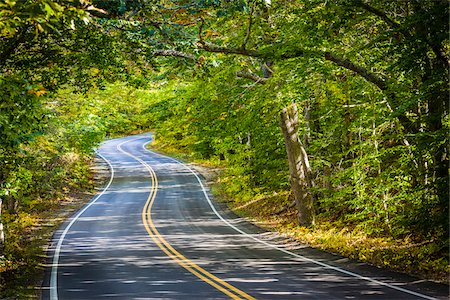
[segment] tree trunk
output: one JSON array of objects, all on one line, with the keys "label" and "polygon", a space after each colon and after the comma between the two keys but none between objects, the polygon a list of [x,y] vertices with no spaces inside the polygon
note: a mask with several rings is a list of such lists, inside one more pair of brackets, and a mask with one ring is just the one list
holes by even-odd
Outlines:
[{"label": "tree trunk", "polygon": [[310,177],[310,169],[307,155],[302,143],[300,141],[298,135],[298,111],[295,103],[283,109],[280,115],[281,119],[280,125],[284,136],[289,165],[291,186],[298,213],[299,226],[309,226],[314,224],[314,215],[313,198],[310,189],[312,185]]},{"label": "tree trunk", "polygon": [[310,144],[311,130],[311,101],[309,100],[305,102],[304,108],[304,112],[305,128],[305,132],[303,138],[304,149],[308,149]]}]

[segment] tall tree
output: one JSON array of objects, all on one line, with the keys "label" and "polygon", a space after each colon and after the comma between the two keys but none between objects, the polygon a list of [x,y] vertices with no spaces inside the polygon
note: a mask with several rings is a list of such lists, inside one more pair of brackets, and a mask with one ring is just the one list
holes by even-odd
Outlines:
[{"label": "tall tree", "polygon": [[[395,128],[396,136],[389,146],[404,147],[415,167],[406,172],[418,174],[411,188],[428,191],[429,196],[424,195],[423,203],[429,202],[431,206],[423,207],[430,214],[438,205],[440,225],[447,218],[445,213],[448,206],[447,139],[443,122],[447,113],[448,76],[449,62],[448,20],[449,10],[447,1],[408,1],[396,2],[381,0],[343,0],[330,2],[316,1],[249,1],[215,2],[193,1],[142,4],[140,12],[135,14],[136,20],[143,20],[146,15],[145,27],[155,29],[156,34],[149,52],[155,56],[161,54],[193,60],[200,51],[208,58],[212,54],[232,56],[236,65],[244,66],[234,74],[261,84],[268,83],[281,66],[291,66],[291,72],[282,71],[291,78],[300,77],[306,78],[308,73],[322,74],[325,81],[335,81],[343,89],[351,88],[358,97],[368,92],[386,106],[381,109]],[[347,127],[343,147],[351,147],[354,133],[350,128],[354,120],[351,108],[356,105],[369,106],[371,97],[366,97],[366,103],[351,99],[345,104],[347,108],[342,123]],[[345,155],[344,160],[354,159],[356,155]],[[312,111],[321,111],[321,107],[312,107]],[[436,196],[439,204],[430,199]],[[384,139],[389,139],[385,129]],[[306,88],[314,91],[313,85]],[[362,142],[362,134],[358,137]]]}]

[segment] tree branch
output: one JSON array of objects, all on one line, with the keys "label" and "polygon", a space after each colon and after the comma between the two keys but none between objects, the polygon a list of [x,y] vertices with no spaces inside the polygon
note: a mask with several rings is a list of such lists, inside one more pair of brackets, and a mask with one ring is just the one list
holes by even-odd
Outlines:
[{"label": "tree branch", "polygon": [[[367,81],[377,86],[381,90],[387,93],[387,97],[390,99],[389,101],[393,107],[398,107],[398,100],[394,92],[389,90],[385,79],[376,75],[365,68],[352,62],[352,61],[329,52],[318,52],[310,52],[313,55],[332,62],[339,66],[351,71],[362,77]],[[268,58],[270,56],[264,53],[253,50],[227,48],[214,45],[200,40],[198,44],[200,48],[206,51],[211,52],[229,54],[235,54],[254,57]],[[236,76],[250,79],[263,85],[267,79],[265,78],[260,78],[256,75],[251,73],[241,71],[236,73]],[[395,117],[397,117],[407,131],[414,127],[412,123],[403,113],[394,113]],[[283,59],[297,58],[305,55],[307,53],[302,49],[297,49],[296,51],[283,54],[277,57]],[[201,31],[199,35],[201,38]]]},{"label": "tree branch", "polygon": [[[370,72],[366,69],[361,66],[355,64],[349,60],[335,55],[329,52],[325,52],[325,59],[333,62],[340,66],[352,71],[359,75],[365,79],[369,82],[375,84],[380,90],[385,91],[389,100],[387,101],[388,106],[398,108],[399,106],[398,100],[399,100],[394,92],[389,90],[386,81],[382,78]],[[411,130],[414,126],[407,116],[401,112],[397,112],[393,110],[393,115],[397,118],[407,131]]]},{"label": "tree branch", "polygon": [[379,17],[389,25],[393,28],[398,29],[400,28],[400,24],[389,18],[386,13],[385,13],[378,9],[373,7],[366,3],[361,0],[356,0],[355,3],[364,9],[378,16]]},{"label": "tree branch", "polygon": [[250,12],[248,24],[246,32],[246,37],[245,35],[244,41],[241,47],[243,49],[245,49],[247,44],[250,37],[252,24],[253,20],[253,16],[254,10],[256,3],[256,1],[253,1]]},{"label": "tree branch", "polygon": [[199,44],[204,44],[204,42],[202,34],[204,23],[204,18],[202,17],[201,16],[199,20],[200,22],[200,23],[198,35]]},{"label": "tree branch", "polygon": [[205,51],[214,53],[233,54],[246,56],[257,57],[261,57],[262,55],[263,54],[259,52],[254,50],[249,50],[242,48],[229,48],[223,47],[207,42],[203,40],[202,32],[204,24],[204,19],[200,17],[200,25],[199,29],[198,38],[199,40],[197,44],[199,48],[204,50]]},{"label": "tree branch", "polygon": [[260,63],[261,71],[263,72],[264,76],[264,78],[270,78],[273,74],[273,70],[271,69],[272,63],[272,61],[268,61],[266,62],[262,62]]},{"label": "tree branch", "polygon": [[[339,56],[330,52],[323,52],[317,51],[315,52],[311,52],[312,55],[323,58],[326,60],[331,61],[340,66],[344,68],[352,71],[359,75],[368,81],[374,84],[382,90],[386,90],[387,86],[384,79],[370,72],[362,66],[356,64],[349,60]],[[279,58],[286,59],[297,58],[305,55],[307,53],[302,49],[300,48],[292,52],[282,54]]]},{"label": "tree branch", "polygon": [[368,81],[376,85],[379,89],[384,91],[388,88],[384,79],[370,72],[366,69],[361,66],[355,64],[349,60],[338,56],[329,52],[325,52],[324,55],[325,59],[333,62],[340,66],[352,71],[356,73]]},{"label": "tree branch", "polygon": [[[411,38],[411,34],[408,31],[401,27],[401,25],[393,20],[387,16],[387,14],[376,8],[369,5],[361,0],[355,0],[355,3],[367,11],[379,17],[384,21],[391,27],[396,30],[400,33],[407,38]],[[425,42],[430,46],[432,50],[435,54],[438,60],[439,60],[445,64],[448,69],[450,66],[450,59],[441,48],[441,46],[435,45],[429,40],[428,36],[423,36]],[[415,2],[417,6],[419,6],[418,2]],[[420,10],[420,7],[416,9]]]},{"label": "tree branch", "polygon": [[[349,60],[336,55],[330,52],[315,52],[314,55],[319,56],[333,62],[337,65],[352,71],[359,75],[368,81],[376,85],[379,89],[384,91],[388,89],[384,79],[370,72],[366,69],[361,66],[354,63]],[[253,50],[230,48],[221,47],[201,40],[198,44],[200,48],[204,50],[209,52],[229,54],[234,54],[255,57],[266,57],[267,55],[257,51]],[[280,58],[284,59],[297,58],[305,55],[305,51],[299,49],[293,52],[281,55]]]},{"label": "tree branch", "polygon": [[266,78],[261,77],[253,73],[245,71],[237,71],[236,74],[237,77],[246,78],[254,81],[259,84],[265,84],[268,79]]},{"label": "tree branch", "polygon": [[89,14],[93,17],[100,18],[105,18],[109,16],[109,13],[106,11],[102,9],[96,8],[95,6],[91,5],[89,5],[86,9]]},{"label": "tree branch", "polygon": [[154,50],[150,52],[150,56],[151,55],[155,57],[159,56],[172,57],[178,57],[196,61],[196,57],[192,54],[178,51],[169,49],[165,50]]},{"label": "tree branch", "polygon": [[[339,56],[330,52],[314,51],[306,51],[300,48],[278,55],[272,53],[253,50],[230,48],[223,47],[204,41],[202,35],[202,29],[204,25],[204,20],[201,19],[198,36],[199,38],[198,47],[208,52],[228,54],[233,54],[260,58],[271,59],[288,59],[301,57],[307,55],[309,55],[330,61],[341,67],[354,72],[383,91],[387,93],[388,101],[392,107],[399,108],[398,99],[393,91],[389,90],[385,79],[371,72],[362,66],[358,65],[347,59]],[[236,73],[237,76],[250,79],[257,83],[264,84],[267,79],[263,78],[251,73],[241,71]],[[412,129],[414,125],[404,113],[400,112],[394,113],[395,117],[397,117],[407,131]],[[385,16],[386,22],[396,23]],[[371,10],[375,13],[383,15],[379,10]],[[392,26],[399,26],[398,24]]]},{"label": "tree branch", "polygon": [[257,57],[263,57],[262,53],[254,50],[250,50],[237,48],[229,48],[218,46],[208,42],[203,41],[199,41],[198,46],[202,49],[208,52],[218,53],[229,54],[233,54],[246,56]]}]

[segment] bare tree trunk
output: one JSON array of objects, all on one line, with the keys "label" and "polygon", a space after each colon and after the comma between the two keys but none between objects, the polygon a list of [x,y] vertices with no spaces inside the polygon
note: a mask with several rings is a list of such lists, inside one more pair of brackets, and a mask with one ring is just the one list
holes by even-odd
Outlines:
[{"label": "bare tree trunk", "polygon": [[304,107],[304,114],[305,126],[306,128],[305,133],[303,139],[304,148],[307,149],[308,149],[310,144],[311,128],[311,114],[310,116],[311,104],[309,99],[305,104]]},{"label": "bare tree trunk", "polygon": [[299,226],[309,226],[314,224],[314,211],[312,194],[310,190],[312,186],[310,175],[310,169],[307,154],[298,136],[298,111],[295,103],[283,109],[280,115],[281,119],[280,125],[285,139],[286,148],[289,164],[291,186],[298,213]]}]

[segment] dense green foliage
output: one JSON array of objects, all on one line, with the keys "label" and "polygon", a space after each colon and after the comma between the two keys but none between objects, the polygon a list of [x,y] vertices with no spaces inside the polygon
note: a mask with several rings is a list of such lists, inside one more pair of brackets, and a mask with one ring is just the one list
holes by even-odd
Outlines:
[{"label": "dense green foliage", "polygon": [[[200,58],[196,78],[190,86],[178,92],[175,100],[169,106],[172,113],[166,126],[158,132],[165,138],[185,145],[205,157],[216,155],[227,159],[243,189],[269,190],[289,186],[281,136],[277,126],[279,109],[296,101],[304,112],[302,134],[312,165],[319,216],[364,229],[370,232],[401,236],[413,234],[429,240],[439,236],[445,247],[448,234],[448,127],[447,108],[448,86],[448,4],[444,1],[413,1],[402,3],[383,1],[304,1],[275,1],[270,5],[257,1],[249,3],[242,1],[240,6],[225,3],[213,5],[205,13],[205,8],[197,6],[196,12],[202,16],[199,27],[200,48],[206,50]],[[250,73],[256,81],[252,83],[244,73]],[[172,9],[184,14],[183,8]]]},{"label": "dense green foliage", "polygon": [[[2,195],[7,201],[2,216],[5,227],[6,242],[0,267],[3,288],[18,295],[26,291],[30,282],[23,281],[27,276],[32,278],[41,267],[42,260],[35,255],[41,255],[43,243],[37,230],[43,217],[48,217],[46,210],[53,210],[58,207],[58,203],[81,191],[92,189],[92,177],[88,166],[94,150],[105,138],[120,134],[129,134],[149,127],[148,120],[143,112],[153,101],[148,92],[127,87],[123,84],[105,85],[104,90],[95,90],[82,94],[67,88],[60,91],[52,96],[52,102],[46,102],[47,111],[40,111],[39,117],[46,116],[45,125],[37,132],[37,127],[25,127],[25,123],[15,125],[24,130],[28,128],[28,140],[26,133],[18,132],[23,139],[14,145],[17,155],[4,153],[2,157],[8,175],[3,183]],[[26,93],[28,97],[36,100],[44,97]],[[9,287],[15,285],[20,289],[11,291]],[[36,121],[29,124],[40,124]],[[7,161],[14,157],[15,161]],[[140,102],[134,102],[137,97]],[[20,117],[20,112],[15,113]],[[28,99],[28,103],[33,103]]]},{"label": "dense green foliage", "polygon": [[[278,125],[278,115],[281,108],[295,101],[303,112],[301,135],[310,159],[314,184],[315,206],[319,222],[331,222],[335,226],[363,232],[372,236],[385,236],[400,239],[407,237],[419,243],[431,243],[433,249],[430,259],[448,257],[448,81],[449,59],[448,23],[449,9],[447,1],[274,1],[269,6],[262,1],[219,3],[208,8],[190,6],[197,14],[188,21],[198,22],[197,45],[203,51],[197,61],[196,78],[163,104],[171,111],[157,131],[162,142],[177,145],[204,158],[215,157],[226,160],[228,194],[246,200],[262,193],[269,195],[289,188],[288,173],[282,137]],[[171,8],[184,16],[185,8]]]},{"label": "dense green foliage", "polygon": [[[147,127],[145,119],[137,119],[145,101],[129,105],[136,92],[122,85],[109,87],[108,81],[131,79],[136,84],[143,80],[144,67],[138,75],[134,70],[139,61],[135,59],[129,63],[128,53],[121,49],[121,41],[99,29],[98,24],[92,20],[92,13],[104,13],[93,7],[86,1],[6,1],[0,4],[0,202],[1,213],[0,218],[0,290],[10,296],[26,297],[27,289],[41,267],[44,241],[42,237],[44,217],[54,219],[47,211],[56,213],[59,205],[76,192],[93,188],[89,164],[94,153],[94,148],[109,135],[131,132],[140,127]],[[55,221],[50,221],[50,225],[56,225]]]},{"label": "dense green foliage", "polygon": [[14,273],[27,262],[24,256],[27,241],[20,236],[29,233],[35,222],[31,216],[71,191],[89,186],[88,162],[96,145],[106,137],[136,131],[156,129],[158,143],[177,147],[196,157],[216,162],[226,169],[222,180],[227,193],[244,202],[260,195],[287,194],[290,188],[285,146],[279,126],[279,110],[295,101],[302,113],[300,135],[310,160],[317,221],[341,228],[363,232],[374,237],[381,236],[433,244],[432,257],[448,259],[448,98],[448,79],[450,48],[448,33],[449,6],[447,1],[424,0],[392,1],[381,0],[301,1],[102,1],[28,0],[0,3],[0,197],[3,209],[1,216],[6,235],[0,270]]}]

